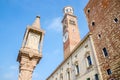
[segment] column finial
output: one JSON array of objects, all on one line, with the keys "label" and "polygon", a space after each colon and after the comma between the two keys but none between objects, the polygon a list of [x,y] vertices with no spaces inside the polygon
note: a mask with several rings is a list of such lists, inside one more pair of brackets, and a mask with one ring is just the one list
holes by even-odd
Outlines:
[{"label": "column finial", "polygon": [[36,16],[36,18],[33,24],[32,23],[32,27],[34,27],[38,29],[40,29],[40,16]]}]

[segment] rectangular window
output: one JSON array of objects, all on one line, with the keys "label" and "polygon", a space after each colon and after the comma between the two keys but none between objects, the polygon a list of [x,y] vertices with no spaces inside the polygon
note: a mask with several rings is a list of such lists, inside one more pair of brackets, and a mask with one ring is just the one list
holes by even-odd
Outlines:
[{"label": "rectangular window", "polygon": [[60,80],[63,80],[63,74],[60,74]]},{"label": "rectangular window", "polygon": [[78,75],[79,73],[79,66],[77,65],[76,66]]},{"label": "rectangular window", "polygon": [[87,59],[89,66],[92,65],[91,57],[89,56],[88,55]]},{"label": "rectangular window", "polygon": [[60,80],[63,80],[63,76],[62,77],[61,75]]},{"label": "rectangular window", "polygon": [[63,33],[65,33],[67,26],[65,24],[63,27]]},{"label": "rectangular window", "polygon": [[99,80],[98,74],[95,74],[95,80]]},{"label": "rectangular window", "polygon": [[108,52],[106,48],[103,48],[103,53],[106,58],[108,56]]},{"label": "rectangular window", "polygon": [[112,74],[111,69],[107,69],[107,74],[110,75]]},{"label": "rectangular window", "polygon": [[67,75],[67,80],[70,80],[70,72],[68,70]]},{"label": "rectangular window", "polygon": [[65,20],[65,24],[67,24],[67,20]]},{"label": "rectangular window", "polygon": [[92,26],[95,26],[95,22],[92,22]]},{"label": "rectangular window", "polygon": [[75,21],[71,20],[69,20],[69,22],[70,24],[75,25]]},{"label": "rectangular window", "polygon": [[115,18],[114,21],[116,24],[118,22],[118,18]]},{"label": "rectangular window", "polygon": [[75,65],[75,70],[77,76],[79,73],[79,66],[77,65]]}]

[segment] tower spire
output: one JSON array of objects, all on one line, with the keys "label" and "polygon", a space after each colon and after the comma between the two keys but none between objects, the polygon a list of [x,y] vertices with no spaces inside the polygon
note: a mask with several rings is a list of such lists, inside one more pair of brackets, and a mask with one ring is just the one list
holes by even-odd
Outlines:
[{"label": "tower spire", "polygon": [[32,23],[32,27],[34,27],[38,29],[40,29],[40,16],[36,16],[36,18],[33,24]]}]

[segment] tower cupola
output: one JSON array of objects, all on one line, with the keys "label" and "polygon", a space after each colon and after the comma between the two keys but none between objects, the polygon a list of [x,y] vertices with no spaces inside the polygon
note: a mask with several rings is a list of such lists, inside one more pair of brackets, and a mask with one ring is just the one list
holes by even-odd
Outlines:
[{"label": "tower cupola", "polygon": [[74,12],[73,8],[70,6],[66,6],[65,8],[64,6],[63,12],[64,10],[64,14],[73,14]]}]

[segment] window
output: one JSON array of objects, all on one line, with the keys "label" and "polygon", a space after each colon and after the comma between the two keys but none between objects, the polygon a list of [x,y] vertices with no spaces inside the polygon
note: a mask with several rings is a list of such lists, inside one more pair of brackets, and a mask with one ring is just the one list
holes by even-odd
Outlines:
[{"label": "window", "polygon": [[65,26],[64,24],[63,29],[64,34],[67,28],[66,24]]},{"label": "window", "polygon": [[90,80],[90,78],[87,78],[87,80]]},{"label": "window", "polygon": [[66,12],[68,12],[68,9],[66,9]]},{"label": "window", "polygon": [[75,25],[75,21],[73,20],[69,20],[69,22],[70,24]]},{"label": "window", "polygon": [[103,48],[103,53],[106,58],[108,55],[107,49],[105,48]]},{"label": "window", "polygon": [[67,75],[67,80],[70,80],[70,72],[68,70]]},{"label": "window", "polygon": [[110,75],[112,74],[111,69],[107,69],[107,74]]},{"label": "window", "polygon": [[92,60],[90,55],[90,51],[87,51],[85,55],[85,59],[87,68],[88,69],[92,68]]},{"label": "window", "polygon": [[115,18],[114,21],[116,24],[118,22],[118,18]]},{"label": "window", "polygon": [[75,66],[75,72],[77,76],[79,73],[79,67],[77,63]]},{"label": "window", "polygon": [[101,34],[98,34],[98,39],[102,38],[101,37]]},{"label": "window", "polygon": [[95,26],[95,22],[92,22],[92,26]]},{"label": "window", "polygon": [[69,65],[69,62],[66,64]]},{"label": "window", "polygon": [[98,74],[95,74],[95,80],[99,80]]},{"label": "window", "polygon": [[60,80],[63,80],[63,76],[62,77],[61,75]]},{"label": "window", "polygon": [[60,74],[60,80],[63,80],[63,74]]},{"label": "window", "polygon": [[87,46],[89,45],[85,45],[85,48],[89,47]]},{"label": "window", "polygon": [[91,57],[89,56],[87,56],[87,60],[90,67],[92,64]]},{"label": "window", "polygon": [[76,53],[75,58],[77,58],[77,54]]},{"label": "window", "polygon": [[67,24],[67,20],[65,20],[64,23]]},{"label": "window", "polygon": [[86,11],[89,13],[90,13],[90,8]]}]

